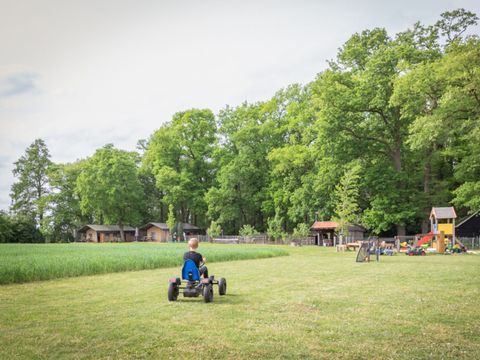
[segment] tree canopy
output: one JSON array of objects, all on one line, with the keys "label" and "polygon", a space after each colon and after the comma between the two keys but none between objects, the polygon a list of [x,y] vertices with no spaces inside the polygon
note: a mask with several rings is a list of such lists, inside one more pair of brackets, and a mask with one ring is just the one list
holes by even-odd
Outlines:
[{"label": "tree canopy", "polygon": [[111,145],[107,145],[100,149],[86,162],[83,170],[76,181],[76,192],[80,197],[80,209],[84,215],[91,214],[96,221],[100,223],[120,225],[122,239],[124,242],[123,226],[132,223],[137,223],[140,217],[139,209],[142,203],[143,195],[141,184],[137,176],[137,154],[116,149]]},{"label": "tree canopy", "polygon": [[[210,109],[191,109],[176,113],[147,139],[138,141],[138,152],[128,152],[106,145],[89,158],[72,164],[52,164],[44,140],[36,140],[15,164],[14,174],[18,180],[12,187],[12,212],[17,216],[32,218],[47,239],[66,241],[72,239],[72,232],[86,221],[137,226],[151,221],[175,223],[189,222],[213,233],[235,234],[256,231],[266,233],[275,239],[284,238],[288,232],[304,237],[316,214],[323,220],[337,219],[346,232],[350,222],[362,225],[372,234],[399,235],[428,230],[428,214],[432,206],[456,206],[460,217],[480,210],[480,42],[479,36],[466,35],[469,27],[477,24],[478,17],[466,9],[443,12],[437,22],[428,26],[417,22],[410,28],[393,35],[382,28],[368,29],[352,35],[339,49],[335,58],[308,85],[293,84],[276,92],[269,100],[223,107],[216,115]],[[0,227],[7,229],[13,221],[8,214],[1,214]]]}]

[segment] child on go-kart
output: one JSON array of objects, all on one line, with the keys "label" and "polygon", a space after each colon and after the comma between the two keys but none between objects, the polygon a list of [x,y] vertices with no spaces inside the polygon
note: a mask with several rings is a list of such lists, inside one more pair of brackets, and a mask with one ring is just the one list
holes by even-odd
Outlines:
[{"label": "child on go-kart", "polygon": [[189,260],[195,261],[194,262],[199,270],[201,276],[202,274],[204,278],[208,278],[208,270],[206,266],[204,265],[206,261],[206,258],[196,251],[198,248],[199,242],[197,238],[192,238],[188,241],[189,249],[190,251],[185,252],[184,256],[183,257],[184,261]]}]

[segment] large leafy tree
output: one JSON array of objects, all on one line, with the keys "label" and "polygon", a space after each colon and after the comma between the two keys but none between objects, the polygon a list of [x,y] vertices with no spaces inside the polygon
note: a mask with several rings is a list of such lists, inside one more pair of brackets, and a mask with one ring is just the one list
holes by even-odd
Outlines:
[{"label": "large leafy tree", "polygon": [[125,224],[134,225],[140,221],[140,208],[143,202],[143,190],[137,175],[138,154],[116,149],[111,145],[107,145],[95,152],[93,156],[87,160],[81,173],[78,177],[76,184],[76,192],[80,198],[80,207],[83,215],[92,214],[96,221],[119,225],[121,230],[121,239],[125,240],[123,228]]},{"label": "large leafy tree", "polygon": [[[478,19],[474,14],[461,10],[442,14],[442,19],[437,23],[438,31],[448,39],[442,51],[443,55],[431,62],[420,64],[407,74],[398,79],[392,101],[402,106],[402,116],[412,119],[409,130],[408,143],[411,149],[418,153],[420,166],[419,171],[423,176],[423,193],[419,200],[424,206],[423,219],[432,205],[446,206],[453,200],[456,205],[462,206],[474,211],[480,208],[478,193],[478,156],[479,150],[477,141],[479,129],[479,106],[480,80],[478,75],[479,59],[479,41],[477,37],[469,37],[465,39],[460,36],[469,25],[475,24]],[[426,221],[423,221],[423,232],[427,227]]]},{"label": "large leafy tree", "polygon": [[[372,213],[389,213],[392,207],[403,216],[395,218],[393,213],[388,223],[397,225],[397,234],[405,234],[405,224],[410,221],[408,210],[410,206],[402,192],[406,192],[405,185],[405,166],[404,159],[406,155],[405,138],[408,131],[408,123],[401,118],[400,107],[391,104],[394,80],[400,75],[402,58],[401,53],[403,46],[389,37],[384,29],[376,29],[356,34],[341,48],[336,61],[331,63],[330,69],[321,74],[315,84],[320,106],[320,125],[323,133],[336,142],[334,157],[339,155],[351,161],[356,158],[369,159],[372,163],[382,159],[389,160],[384,164],[395,171],[382,171],[376,176],[391,177],[382,182],[392,184],[389,188],[375,188],[371,200],[371,207],[382,207]],[[387,202],[378,200],[387,197]]]},{"label": "large leafy tree", "polygon": [[80,199],[78,193],[75,191],[77,180],[85,167],[86,161],[78,161],[73,163],[52,165],[48,174],[52,192],[43,199],[44,204],[47,214],[43,220],[41,229],[48,242],[55,242],[60,241],[64,242],[74,240],[75,231],[82,225],[91,221],[91,214],[88,213],[82,214],[80,207]]},{"label": "large leafy tree", "polygon": [[[429,159],[428,149],[423,149],[423,154],[408,144],[412,124],[419,114],[415,104],[398,101],[397,88],[406,74],[418,67],[427,66],[443,57],[443,51],[441,35],[445,35],[447,45],[458,42],[461,35],[472,21],[471,14],[463,10],[443,14],[441,19],[435,26],[427,27],[417,24],[413,28],[392,38],[382,29],[367,30],[350,38],[340,50],[336,60],[331,62],[328,70],[320,74],[314,85],[320,107],[319,126],[323,144],[330,144],[333,158],[339,158],[341,164],[361,157],[366,164],[364,182],[368,190],[365,194],[365,224],[377,232],[385,231],[395,224],[397,234],[403,235],[407,224],[413,224],[427,207],[421,190],[430,191],[424,177],[424,189],[420,186],[419,167],[425,157]],[[416,87],[424,96],[426,90],[431,97],[429,106],[435,107],[435,97],[439,95],[437,89]],[[426,70],[424,76],[432,76]],[[429,167],[423,166],[428,173]]]},{"label": "large leafy tree", "polygon": [[201,226],[206,226],[206,216],[207,206],[204,199],[205,194],[212,185],[215,175],[215,167],[213,163],[213,153],[217,142],[215,118],[211,110],[203,110],[194,109],[176,113],[171,122],[164,125],[151,136],[143,160],[143,168],[147,169],[156,178],[156,186],[162,194],[162,201],[166,207],[172,203],[181,221],[190,221]]},{"label": "large leafy tree", "polygon": [[217,150],[215,159],[220,168],[216,180],[217,184],[210,189],[206,195],[209,217],[221,224],[226,233],[237,233],[243,225],[249,224],[263,231],[268,215],[274,211],[268,195],[270,167],[267,156],[272,149],[278,146],[280,136],[278,130],[282,123],[281,109],[278,105],[279,98],[275,97],[271,101],[252,104],[245,103],[235,108],[227,107],[220,112],[218,118],[221,147]]},{"label": "large leafy tree", "polygon": [[42,139],[36,139],[26,150],[25,154],[20,157],[14,164],[13,174],[17,180],[11,187],[11,196],[12,202],[11,209],[13,213],[31,218],[39,227],[43,219],[45,210],[43,205],[42,200],[50,191],[47,172],[49,168],[52,164],[47,146]]},{"label": "large leafy tree", "polygon": [[[314,188],[316,176],[317,160],[315,149],[312,145],[315,141],[316,133],[314,126],[315,120],[315,108],[312,103],[310,86],[302,87],[295,85],[277,94],[274,98],[280,110],[281,117],[278,121],[281,125],[275,130],[279,135],[276,145],[267,156],[270,168],[269,201],[265,204],[271,206],[277,217],[283,219],[284,230],[291,230],[300,222],[310,222],[313,218],[313,214],[320,204]],[[264,206],[264,211],[269,209]]]}]

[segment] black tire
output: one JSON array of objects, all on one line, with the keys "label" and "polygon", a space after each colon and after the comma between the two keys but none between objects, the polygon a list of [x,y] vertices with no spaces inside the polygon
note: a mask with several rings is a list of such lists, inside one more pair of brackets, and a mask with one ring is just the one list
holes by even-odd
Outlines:
[{"label": "black tire", "polygon": [[179,291],[177,284],[173,283],[171,283],[169,284],[168,293],[168,300],[171,301],[176,301],[178,297]]},{"label": "black tire", "polygon": [[203,294],[204,302],[207,303],[212,302],[213,300],[213,288],[211,284],[206,284],[203,288]]},{"label": "black tire", "polygon": [[219,295],[226,295],[227,289],[227,283],[225,278],[220,278],[218,284],[219,291]]}]

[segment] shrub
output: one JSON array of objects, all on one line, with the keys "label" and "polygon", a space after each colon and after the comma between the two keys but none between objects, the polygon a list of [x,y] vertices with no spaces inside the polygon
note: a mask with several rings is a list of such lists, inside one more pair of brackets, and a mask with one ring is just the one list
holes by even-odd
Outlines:
[{"label": "shrub", "polygon": [[212,238],[220,236],[221,232],[221,226],[216,221],[212,221],[209,228],[207,230],[207,234]]},{"label": "shrub", "polygon": [[254,227],[248,224],[246,224],[240,229],[239,234],[241,236],[248,236],[257,235],[258,233]]},{"label": "shrub", "polygon": [[294,239],[298,239],[305,238],[309,235],[310,231],[310,229],[308,225],[304,223],[301,223],[297,225],[292,234]]}]

